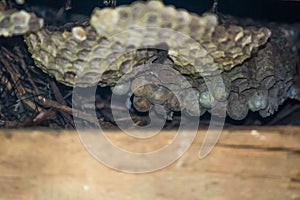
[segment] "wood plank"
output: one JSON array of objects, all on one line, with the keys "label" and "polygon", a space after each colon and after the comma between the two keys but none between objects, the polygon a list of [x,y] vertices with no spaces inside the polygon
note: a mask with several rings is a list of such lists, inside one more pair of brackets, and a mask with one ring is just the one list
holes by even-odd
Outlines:
[{"label": "wood plank", "polygon": [[[289,199],[300,200],[300,127],[235,127],[225,129],[217,145],[209,155],[203,159],[198,158],[199,149],[206,131],[200,130],[193,144],[180,160],[172,165],[159,171],[145,174],[128,174],[116,171],[106,167],[93,158],[85,149],[75,131],[59,130],[0,130],[0,200],[17,199],[49,200],[114,199],[157,199],[161,200],[170,199],[207,199],[216,200],[239,199],[269,199],[276,200]],[[167,144],[174,135],[173,131],[166,131],[148,142],[137,143],[129,137],[119,132],[107,132],[108,137],[119,145],[140,151],[148,151],[162,145]]]}]

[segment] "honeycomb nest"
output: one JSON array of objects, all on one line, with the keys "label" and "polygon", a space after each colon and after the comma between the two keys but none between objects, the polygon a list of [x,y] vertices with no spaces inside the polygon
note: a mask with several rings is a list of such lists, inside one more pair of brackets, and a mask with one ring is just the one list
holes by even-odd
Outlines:
[{"label": "honeycomb nest", "polygon": [[[231,19],[226,21],[212,13],[206,13],[201,16],[170,6],[165,6],[159,1],[152,1],[145,2],[136,2],[128,6],[120,6],[116,8],[95,9],[88,23],[74,26],[69,29],[53,30],[46,27],[41,29],[33,26],[25,30],[38,30],[24,35],[25,41],[37,66],[60,82],[68,86],[88,87],[97,84],[101,86],[111,86],[114,95],[123,95],[128,92],[133,94],[132,105],[140,112],[148,112],[155,105],[162,105],[164,109],[170,112],[184,111],[193,116],[200,116],[206,112],[210,112],[219,101],[227,104],[227,113],[232,119],[239,120],[244,119],[249,111],[259,112],[261,116],[266,117],[274,113],[287,98],[300,99],[298,63],[299,65],[299,53],[296,44],[299,32],[299,27],[270,24],[258,25],[258,23],[240,23],[241,20]],[[152,64],[167,66],[168,70],[155,70],[151,68]],[[5,14],[0,15],[10,19],[11,15]],[[127,75],[126,81],[118,81]],[[4,36],[16,34],[12,32]]]},{"label": "honeycomb nest", "polygon": [[[220,71],[228,71],[248,58],[262,45],[266,43],[271,33],[268,28],[244,27],[233,25],[228,26],[218,25],[218,17],[214,14],[208,13],[201,16],[191,14],[184,10],[177,10],[171,6],[165,6],[159,1],[150,1],[148,2],[136,2],[129,6],[122,6],[114,8],[95,9],[88,26],[74,26],[71,31],[52,31],[46,29],[27,35],[25,39],[33,58],[38,66],[64,84],[71,86],[75,86],[75,75],[77,86],[89,86],[101,82],[101,85],[114,85],[116,79],[129,71],[142,60],[146,60],[151,56],[148,51],[138,51],[136,50],[153,48],[167,50],[169,55],[182,72],[193,75],[198,73],[202,76],[208,76]],[[109,78],[104,81],[103,73]]]},{"label": "honeycomb nest", "polygon": [[43,26],[43,19],[38,18],[34,13],[29,13],[23,10],[19,11],[14,9],[5,10],[1,10],[1,4],[0,7],[0,36],[9,37],[7,36],[19,35],[23,35],[27,33],[32,31],[36,31],[42,28]]}]

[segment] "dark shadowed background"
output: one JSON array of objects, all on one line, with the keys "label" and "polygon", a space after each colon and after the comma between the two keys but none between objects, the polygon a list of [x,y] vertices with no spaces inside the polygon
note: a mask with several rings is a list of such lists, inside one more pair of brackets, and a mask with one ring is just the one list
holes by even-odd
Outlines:
[{"label": "dark shadowed background", "polygon": [[[236,16],[245,17],[250,17],[256,19],[266,20],[270,21],[291,22],[300,22],[300,1],[296,0],[296,1],[267,0],[219,0],[218,11],[224,14],[228,14]],[[178,7],[184,8],[192,12],[198,13],[202,13],[210,9],[214,0],[164,0],[165,4],[172,4]],[[89,15],[93,8],[97,6],[105,6],[102,4],[102,0],[72,0],[72,12],[80,13]],[[26,0],[27,3],[37,5],[45,5],[58,8],[64,6],[65,0],[47,0],[43,1],[37,0]],[[117,5],[129,4],[135,0],[117,0]]]}]

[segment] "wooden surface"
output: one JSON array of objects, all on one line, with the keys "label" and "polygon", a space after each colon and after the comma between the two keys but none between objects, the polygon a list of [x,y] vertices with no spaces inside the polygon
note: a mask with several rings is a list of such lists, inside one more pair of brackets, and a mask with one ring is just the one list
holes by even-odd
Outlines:
[{"label": "wooden surface", "polygon": [[[89,154],[82,145],[76,132],[72,131],[38,130],[0,130],[0,200],[87,200],[126,199],[130,200],[141,199],[145,200],[186,199],[190,200],[195,199],[223,200],[232,199],[265,199],[278,200],[289,199],[300,200],[300,127],[244,128],[236,127],[224,130],[218,144],[208,156],[201,160],[197,156],[205,131],[199,131],[198,135],[190,149],[174,164],[159,171],[145,174],[127,174],[113,170],[102,165]],[[131,139],[121,133],[108,133],[109,137],[117,142],[125,145],[134,146]],[[148,142],[150,149],[158,144],[165,144],[175,134],[171,132],[163,132],[157,142]],[[145,145],[137,145],[136,149],[145,148]]]}]

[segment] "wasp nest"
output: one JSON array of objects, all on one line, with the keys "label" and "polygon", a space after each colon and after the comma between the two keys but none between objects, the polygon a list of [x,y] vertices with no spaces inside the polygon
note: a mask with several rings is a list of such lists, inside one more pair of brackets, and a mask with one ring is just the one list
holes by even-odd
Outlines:
[{"label": "wasp nest", "polygon": [[[209,13],[199,16],[171,6],[165,6],[161,1],[152,1],[145,2],[136,2],[129,6],[120,6],[116,8],[95,9],[88,25],[75,26],[69,31],[54,31],[44,28],[30,34],[25,35],[25,41],[37,66],[47,73],[66,85],[85,87],[97,84],[104,86],[113,86],[113,94],[122,95],[130,91],[134,94],[133,105],[139,112],[146,112],[155,104],[163,105],[168,111],[185,111],[191,115],[198,116],[212,109],[217,102],[226,102],[228,115],[232,118],[238,120],[243,119],[249,111],[257,111],[264,117],[272,115],[287,98],[299,98],[299,88],[296,84],[297,71],[296,67],[299,59],[295,42],[297,38],[297,31],[290,27],[273,25],[260,27],[249,25],[238,25],[235,20],[220,23],[217,15]],[[31,30],[39,29],[42,23],[31,14],[25,12],[9,11],[0,11],[0,35],[9,36],[15,34],[21,34]],[[154,63],[168,66],[170,70],[166,69],[154,73],[152,68],[143,69],[139,66],[150,66]],[[126,81],[117,82],[124,75],[128,76]]]}]

